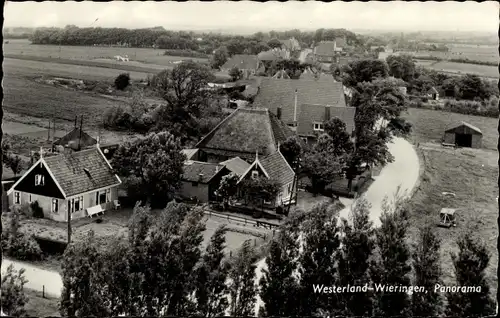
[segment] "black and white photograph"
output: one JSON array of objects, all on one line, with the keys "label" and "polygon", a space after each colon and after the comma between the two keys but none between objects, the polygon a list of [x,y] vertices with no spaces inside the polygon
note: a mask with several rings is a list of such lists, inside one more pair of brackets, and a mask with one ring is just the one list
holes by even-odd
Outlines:
[{"label": "black and white photograph", "polygon": [[495,1],[407,1],[283,1],[185,1],[78,1],[6,1],[3,6],[2,106],[0,110],[2,208],[1,219],[1,316],[22,317],[493,317],[498,315],[499,227],[499,29],[500,5]]}]

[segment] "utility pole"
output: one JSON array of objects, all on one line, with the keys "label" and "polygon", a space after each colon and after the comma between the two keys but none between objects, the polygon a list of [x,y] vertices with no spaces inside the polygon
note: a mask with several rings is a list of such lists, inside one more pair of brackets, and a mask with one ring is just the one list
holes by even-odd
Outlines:
[{"label": "utility pole", "polygon": [[48,134],[47,139],[48,143],[50,140],[50,136],[51,126],[51,122],[49,118]]},{"label": "utility pole", "polygon": [[67,231],[68,233],[67,232],[68,247],[71,242],[72,229],[71,226],[71,205],[69,203],[71,201],[68,201],[68,204],[67,213],[68,213],[67,218],[68,226]]},{"label": "utility pole", "polygon": [[81,148],[81,139],[82,135],[83,121],[83,115],[81,115],[80,128],[79,137],[78,150],[82,149]]}]

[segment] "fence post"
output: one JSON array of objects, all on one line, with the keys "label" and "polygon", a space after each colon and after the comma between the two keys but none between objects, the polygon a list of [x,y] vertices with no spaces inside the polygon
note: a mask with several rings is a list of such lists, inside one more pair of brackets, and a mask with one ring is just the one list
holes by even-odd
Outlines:
[{"label": "fence post", "polygon": [[42,285],[42,298],[45,298],[45,294],[44,289],[45,291],[44,285]]}]

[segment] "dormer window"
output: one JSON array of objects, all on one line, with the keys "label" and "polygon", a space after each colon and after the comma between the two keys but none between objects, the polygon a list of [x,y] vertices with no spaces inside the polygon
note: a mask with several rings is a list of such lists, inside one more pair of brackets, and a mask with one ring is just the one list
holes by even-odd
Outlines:
[{"label": "dormer window", "polygon": [[317,122],[315,122],[314,125],[314,131],[324,131],[324,128],[323,123]]},{"label": "dormer window", "polygon": [[254,179],[258,178],[259,174],[258,171],[254,170],[253,170],[251,174],[251,178]]},{"label": "dormer window", "polygon": [[43,186],[44,184],[44,176],[40,174],[36,174],[38,175],[35,175],[35,186]]}]

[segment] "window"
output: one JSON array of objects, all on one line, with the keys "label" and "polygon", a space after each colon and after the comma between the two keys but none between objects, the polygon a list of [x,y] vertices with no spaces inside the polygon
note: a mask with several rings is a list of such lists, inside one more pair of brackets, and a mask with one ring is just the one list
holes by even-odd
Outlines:
[{"label": "window", "polygon": [[252,179],[258,178],[259,174],[258,171],[254,170],[253,169],[251,176]]},{"label": "window", "polygon": [[58,211],[58,199],[52,199],[52,211],[53,213],[57,213]]},{"label": "window", "polygon": [[14,194],[14,204],[20,204],[20,192],[15,191]]},{"label": "window", "polygon": [[75,212],[83,210],[83,196],[81,196],[75,199],[74,200],[74,210]]},{"label": "window", "polygon": [[191,183],[193,187],[197,187],[198,186],[198,182],[193,182]]},{"label": "window", "polygon": [[323,125],[323,123],[315,122],[314,125],[314,131],[322,131],[324,130]]},{"label": "window", "polygon": [[35,186],[43,186],[44,184],[44,176],[40,174],[36,174],[38,175],[35,175]]}]

